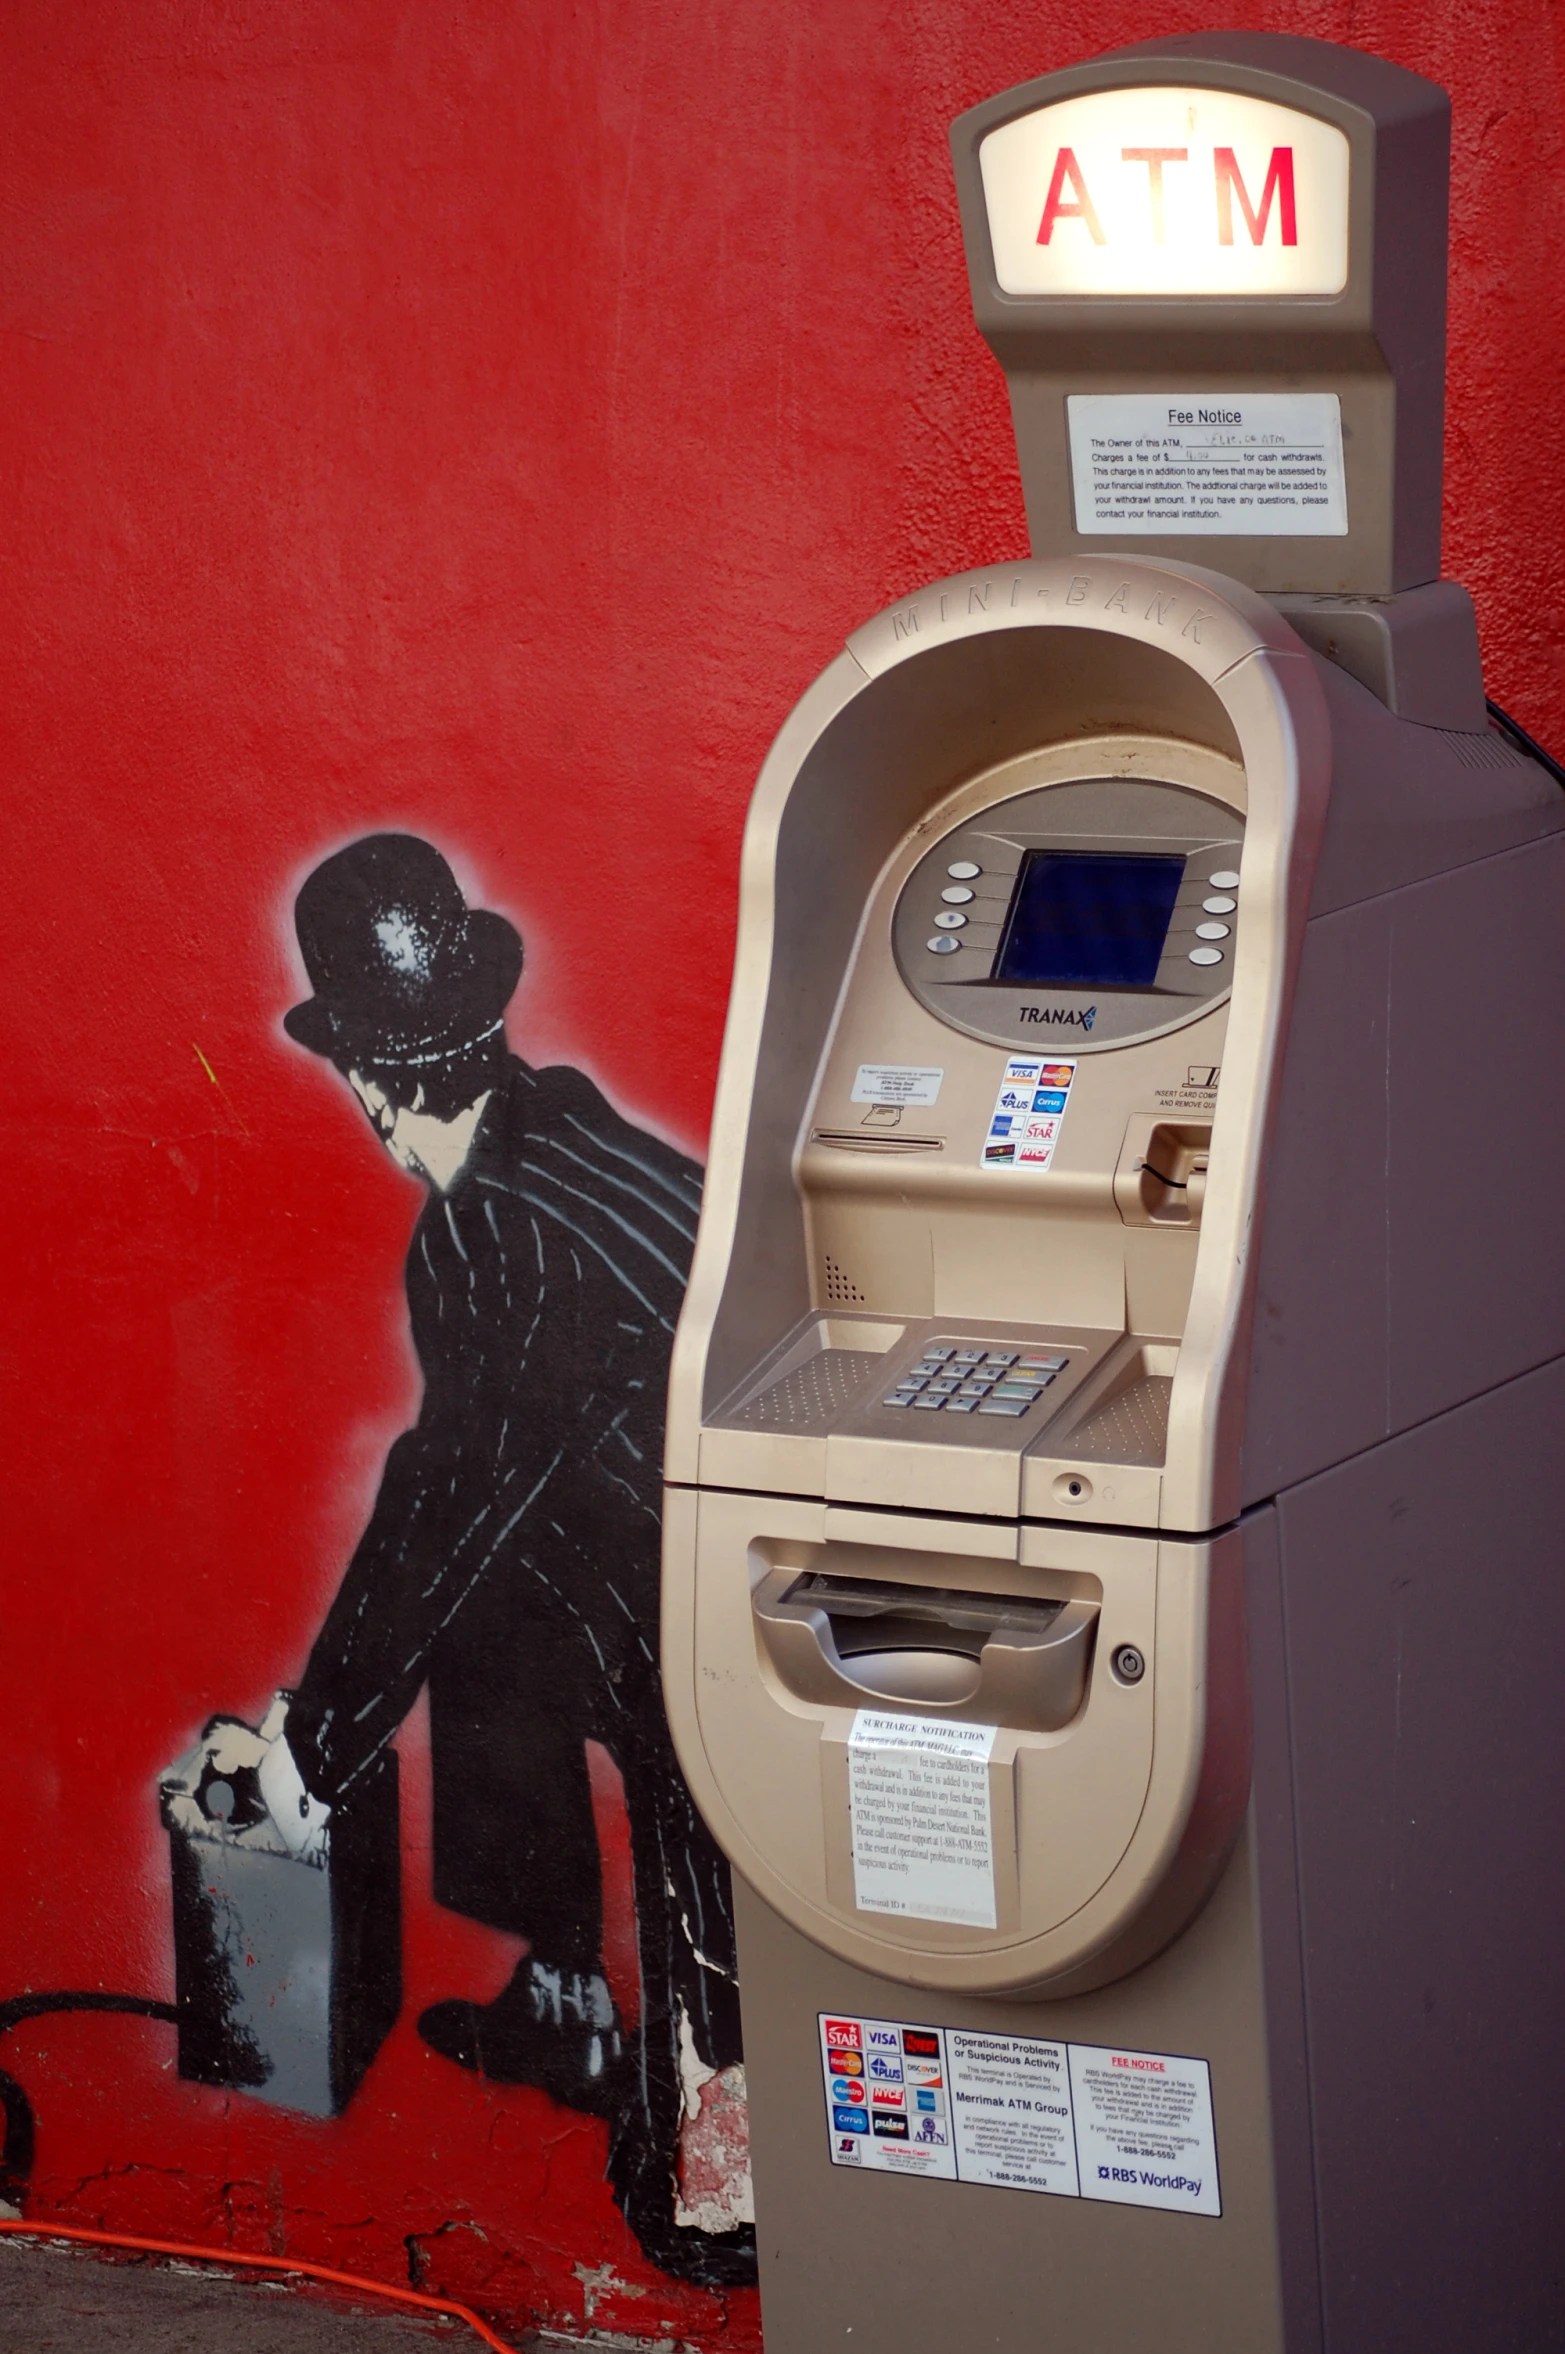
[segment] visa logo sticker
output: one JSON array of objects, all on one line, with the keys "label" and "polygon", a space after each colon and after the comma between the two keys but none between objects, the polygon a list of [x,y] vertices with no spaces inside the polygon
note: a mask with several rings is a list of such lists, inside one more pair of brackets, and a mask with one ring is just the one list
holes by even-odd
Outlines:
[{"label": "visa logo sticker", "polygon": [[898,2032],[893,2028],[871,2026],[868,2031],[869,2046],[898,2051]]}]

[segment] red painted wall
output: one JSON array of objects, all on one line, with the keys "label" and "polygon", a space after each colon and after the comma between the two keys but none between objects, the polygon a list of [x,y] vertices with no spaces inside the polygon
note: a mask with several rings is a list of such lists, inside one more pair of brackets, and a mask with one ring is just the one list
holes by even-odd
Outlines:
[{"label": "red painted wall", "polygon": [[[6,780],[5,1630],[0,1668],[6,1782],[0,1997],[31,1985],[168,1991],[167,1868],[152,1797],[156,1774],[215,1706],[255,1714],[300,1665],[414,1392],[398,1275],[417,1195],[373,1150],[344,1092],[278,1030],[296,986],[286,914],[301,873],[339,840],[387,824],[429,833],[529,941],[512,1033],[528,1059],[581,1061],[625,1108],[699,1151],[723,1018],[737,835],[770,733],[849,628],[919,580],[1025,546],[1002,383],[971,327],[944,137],[960,107],[1084,51],[1208,23],[1202,7],[1109,0],[1086,22],[1060,0],[811,0],[713,10],[701,0],[448,0],[17,0],[0,26],[0,400],[8,553],[0,588],[0,713]],[[603,2129],[528,2092],[485,2089],[424,2052],[410,2022],[422,2001],[503,1981],[504,1942],[430,1905],[419,1736],[409,1729],[407,2014],[345,2117],[315,2124],[179,2082],[166,2028],[103,2018],[37,2022],[0,2049],[40,2111],[34,2213],[298,2253],[470,2298],[517,2330],[533,2319],[741,2349],[756,2344],[755,2301],[671,2287],[641,2262],[602,2185]],[[1343,0],[1234,9],[1242,22],[1354,41],[1444,81],[1457,105],[1446,568],[1478,595],[1491,690],[1557,751],[1565,746],[1564,209],[1565,13],[1555,0]]]}]

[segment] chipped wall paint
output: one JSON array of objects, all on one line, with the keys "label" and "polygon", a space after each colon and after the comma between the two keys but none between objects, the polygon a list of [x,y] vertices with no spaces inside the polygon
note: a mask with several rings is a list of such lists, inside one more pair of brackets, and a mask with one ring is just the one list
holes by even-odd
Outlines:
[{"label": "chipped wall paint", "polygon": [[[304,873],[332,847],[387,826],[447,844],[463,884],[528,938],[527,1058],[579,1067],[636,1123],[700,1158],[726,992],[737,837],[769,735],[849,629],[918,582],[1025,546],[1003,385],[971,326],[944,133],[959,108],[1082,53],[1082,18],[1055,0],[821,0],[716,12],[686,0],[592,0],[577,10],[407,0],[95,0],[73,10],[13,7],[0,30],[5,246],[0,315],[9,523],[0,649],[8,817],[7,1640],[0,1657],[10,1776],[0,1999],[29,1987],[172,1991],[168,1851],[150,1794],[157,1775],[215,1706],[255,1723],[302,1668],[418,1392],[398,1278],[412,1218],[406,1177],[368,1154],[360,1114],[278,1025],[295,992],[287,918]],[[72,2012],[13,2025],[0,2050],[37,2109],[32,2205],[70,2221],[295,2253],[462,2296],[508,2324],[709,2348],[756,2346],[754,2297],[671,2284],[643,2260],[606,2187],[607,2127],[528,2088],[475,2083],[420,2042],[424,2006],[508,1982],[518,1939],[435,1903],[427,1711],[421,1700],[400,1731],[403,2005],[349,2106],[318,2119],[181,2079],[165,2020]],[[1539,462],[1565,369],[1563,223],[1535,194],[1560,162],[1561,37],[1553,2],[1304,0],[1224,11],[1224,20],[1353,40],[1446,82],[1456,101],[1447,569],[1476,591],[1492,690],[1556,752],[1565,740],[1565,479]],[[635,2002],[628,1832],[612,1760],[597,1756],[591,1793],[606,1872],[605,1960],[622,2007]],[[1206,25],[1210,9],[1106,0],[1089,34],[1103,46]]]}]

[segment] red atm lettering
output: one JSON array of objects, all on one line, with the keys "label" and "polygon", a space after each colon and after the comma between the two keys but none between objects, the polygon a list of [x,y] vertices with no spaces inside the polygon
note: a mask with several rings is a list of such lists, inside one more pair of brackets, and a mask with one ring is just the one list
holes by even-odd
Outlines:
[{"label": "red atm lettering", "polygon": [[[1061,147],[1058,151],[1037,238],[1039,244],[1050,245],[1056,220],[1079,219],[1086,225],[1094,244],[1105,244],[1105,237],[1074,153],[1070,147]],[[1064,191],[1068,179],[1075,201],[1066,201]]]},{"label": "red atm lettering", "polygon": [[1163,166],[1168,163],[1188,161],[1188,148],[1127,148],[1122,150],[1122,162],[1144,164],[1148,172],[1148,189],[1154,242],[1161,245],[1165,242]]},{"label": "red atm lettering", "polygon": [[1236,194],[1253,245],[1260,245],[1265,239],[1273,199],[1277,201],[1282,246],[1298,245],[1293,151],[1291,147],[1273,147],[1258,210],[1252,208],[1233,148],[1215,148],[1214,157],[1219,244],[1233,245],[1233,198]]}]

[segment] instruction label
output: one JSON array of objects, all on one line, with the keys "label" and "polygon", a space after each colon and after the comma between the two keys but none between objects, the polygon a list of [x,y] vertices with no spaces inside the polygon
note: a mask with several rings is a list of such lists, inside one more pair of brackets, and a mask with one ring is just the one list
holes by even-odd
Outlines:
[{"label": "instruction label", "polygon": [[987,2186],[1217,2216],[1221,2207],[1208,2063],[1200,2059],[860,2017],[817,2015],[832,2163],[866,2170],[921,2174]]},{"label": "instruction label", "polygon": [[847,1747],[855,1903],[859,1910],[994,1929],[997,1924],[989,1771],[997,1727],[859,1709],[855,1715]]},{"label": "instruction label", "polygon": [[1012,1057],[1007,1061],[982,1153],[984,1168],[1029,1168],[1045,1171],[1052,1162],[1077,1066],[1075,1058]]},{"label": "instruction label", "polygon": [[943,1078],[943,1067],[860,1065],[851,1092],[851,1100],[856,1103],[932,1106],[937,1100]]},{"label": "instruction label", "polygon": [[1336,536],[1348,530],[1339,397],[1335,394],[1206,394],[1068,395],[1069,436],[1077,532],[1084,534]]}]

